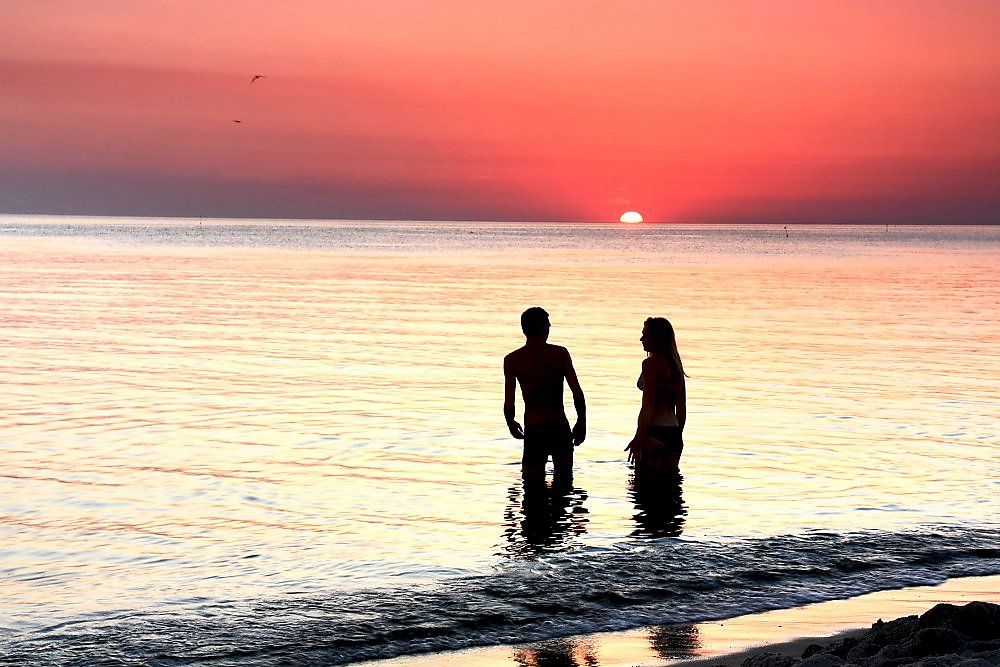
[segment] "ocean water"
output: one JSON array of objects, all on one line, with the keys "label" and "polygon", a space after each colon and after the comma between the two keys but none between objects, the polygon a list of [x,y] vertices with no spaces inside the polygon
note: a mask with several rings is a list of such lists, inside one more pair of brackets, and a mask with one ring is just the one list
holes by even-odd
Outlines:
[{"label": "ocean water", "polygon": [[[482,223],[227,221],[2,216],[0,220],[0,451],[0,662],[76,664],[334,664],[453,648],[725,617],[1000,570],[1000,227],[686,226]],[[552,342],[569,347],[588,399],[590,435],[577,451],[573,490],[525,496],[519,477],[519,444],[508,435],[502,417],[502,355],[520,345],[519,313],[540,304],[552,314]],[[635,427],[641,322],[652,314],[671,318],[688,374],[689,414],[680,478],[638,488],[622,451]]]}]

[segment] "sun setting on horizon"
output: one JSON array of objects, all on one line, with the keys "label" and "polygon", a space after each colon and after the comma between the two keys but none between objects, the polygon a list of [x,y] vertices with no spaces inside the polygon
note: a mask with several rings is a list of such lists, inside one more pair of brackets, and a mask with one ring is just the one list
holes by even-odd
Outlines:
[{"label": "sun setting on horizon", "polygon": [[620,222],[625,223],[632,224],[639,223],[643,222],[643,216],[639,212],[633,211],[627,211],[621,215]]}]

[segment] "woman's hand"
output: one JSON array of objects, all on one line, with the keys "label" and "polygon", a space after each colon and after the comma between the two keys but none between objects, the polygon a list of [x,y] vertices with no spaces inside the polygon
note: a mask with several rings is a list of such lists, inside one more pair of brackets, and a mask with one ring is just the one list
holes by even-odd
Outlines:
[{"label": "woman's hand", "polygon": [[634,437],[630,443],[626,446],[625,450],[629,451],[628,463],[641,463],[643,459],[646,455],[655,455],[665,449],[665,445],[660,441],[644,435]]},{"label": "woman's hand", "polygon": [[643,452],[643,448],[639,437],[635,437],[626,445],[625,450],[628,451],[628,463],[633,464],[637,464],[642,460]]}]

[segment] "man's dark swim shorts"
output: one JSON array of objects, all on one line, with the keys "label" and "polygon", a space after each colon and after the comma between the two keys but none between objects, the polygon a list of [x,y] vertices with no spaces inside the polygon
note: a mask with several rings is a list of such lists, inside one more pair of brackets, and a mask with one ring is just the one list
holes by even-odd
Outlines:
[{"label": "man's dark swim shorts", "polygon": [[555,460],[572,454],[573,449],[572,440],[572,434],[568,421],[564,418],[530,424],[525,429],[522,465],[532,467],[544,467],[549,455]]}]

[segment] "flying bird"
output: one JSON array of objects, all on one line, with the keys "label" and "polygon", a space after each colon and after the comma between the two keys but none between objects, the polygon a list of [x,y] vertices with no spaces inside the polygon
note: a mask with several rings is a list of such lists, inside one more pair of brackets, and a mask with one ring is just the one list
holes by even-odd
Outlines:
[{"label": "flying bird", "polygon": [[259,79],[265,78],[265,75],[264,75],[257,74],[252,77],[251,84],[255,82]]}]

